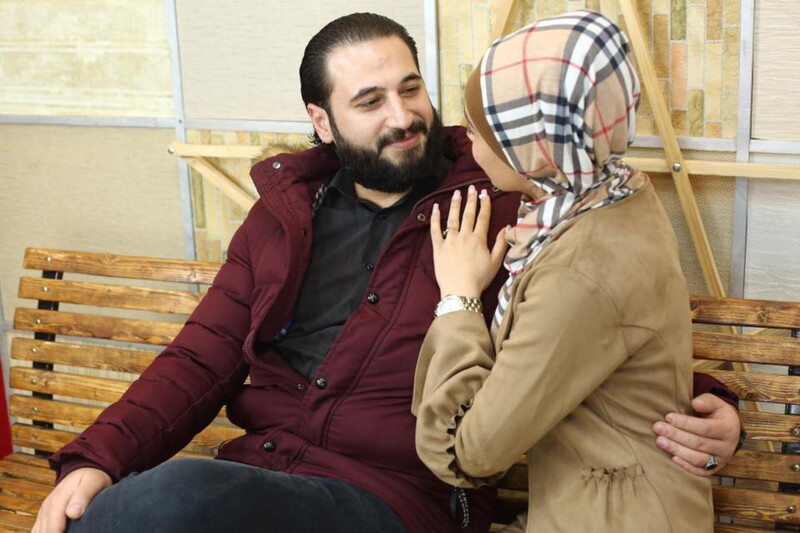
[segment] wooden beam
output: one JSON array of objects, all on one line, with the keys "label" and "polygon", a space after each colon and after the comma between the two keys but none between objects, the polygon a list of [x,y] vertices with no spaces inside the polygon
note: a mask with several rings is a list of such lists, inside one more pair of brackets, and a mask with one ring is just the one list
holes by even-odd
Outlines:
[{"label": "wooden beam", "polygon": [[[750,178],[800,180],[800,165],[755,164],[751,163],[727,162],[700,160],[683,160],[688,174],[715,176],[742,177]],[[631,165],[645,172],[672,173],[668,160],[653,158],[640,158],[626,157],[625,161]]]},{"label": "wooden beam", "polygon": [[256,200],[249,192],[245,190],[231,178],[221,171],[212,165],[209,161],[202,157],[187,157],[186,160],[189,165],[213,185],[220,189],[220,191],[243,209],[248,210],[252,207]]},{"label": "wooden beam", "polygon": [[491,27],[490,44],[499,38],[510,33],[513,29],[516,17],[519,11],[519,0],[495,0],[491,2],[490,11],[490,23]]},{"label": "wooden beam", "polygon": [[690,184],[686,165],[673,128],[670,115],[663,96],[649,50],[633,0],[620,0],[619,5],[624,17],[641,76],[641,82],[649,98],[655,122],[663,144],[669,168],[674,180],[678,194],[696,250],[709,292],[714,296],[725,296],[725,292],[703,224],[695,197]]},{"label": "wooden beam", "polygon": [[188,144],[178,141],[173,141],[168,148],[168,153],[181,157],[197,157],[230,158],[255,159],[263,153],[264,147],[259,146],[241,145],[218,145],[196,144]]}]

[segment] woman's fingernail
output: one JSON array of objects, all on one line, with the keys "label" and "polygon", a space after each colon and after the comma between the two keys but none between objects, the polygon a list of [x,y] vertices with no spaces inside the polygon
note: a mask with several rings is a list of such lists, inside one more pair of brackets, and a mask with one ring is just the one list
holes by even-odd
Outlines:
[{"label": "woman's fingernail", "polygon": [[439,212],[439,205],[438,203],[434,203],[433,205],[432,212],[435,213]]},{"label": "woman's fingernail", "polygon": [[476,190],[476,189],[474,185],[470,185],[468,188],[468,194],[473,195],[471,194],[475,194]]},{"label": "woman's fingernail", "polygon": [[479,196],[480,198],[480,199],[484,200],[488,198],[488,194],[486,190],[484,189],[482,189]]},{"label": "woman's fingernail", "polygon": [[461,193],[459,189],[456,189],[453,194],[453,200],[456,200],[461,198]]}]

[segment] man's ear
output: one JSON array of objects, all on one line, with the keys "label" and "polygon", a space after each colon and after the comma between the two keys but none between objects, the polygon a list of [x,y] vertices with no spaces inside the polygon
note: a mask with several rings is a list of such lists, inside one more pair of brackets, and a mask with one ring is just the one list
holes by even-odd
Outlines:
[{"label": "man's ear", "polygon": [[333,136],[330,125],[330,119],[326,110],[321,107],[314,104],[307,104],[307,112],[318,135],[323,142],[323,143],[328,144],[333,142]]}]

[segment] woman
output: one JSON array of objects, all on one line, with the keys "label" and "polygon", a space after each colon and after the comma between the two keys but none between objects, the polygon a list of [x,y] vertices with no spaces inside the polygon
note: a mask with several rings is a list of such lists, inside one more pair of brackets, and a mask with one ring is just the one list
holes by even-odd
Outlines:
[{"label": "woman", "polygon": [[[670,411],[689,413],[692,386],[691,331],[687,290],[671,225],[646,176],[620,159],[633,138],[639,91],[626,37],[613,23],[595,12],[577,12],[538,22],[492,44],[467,84],[465,100],[476,160],[499,189],[524,193],[517,225],[503,234],[491,251],[486,248],[486,231],[490,208],[487,194],[469,189],[461,221],[461,197],[455,194],[443,232],[437,205],[431,219],[436,275],[443,297],[419,358],[415,388],[418,454],[441,479],[460,487],[474,487],[495,482],[523,454],[528,453],[530,519],[525,531],[711,532],[713,519],[709,481],[682,470],[652,444],[651,421]],[[504,251],[503,239],[511,245],[503,264],[511,272],[489,330],[480,314],[480,294],[497,271]]]}]

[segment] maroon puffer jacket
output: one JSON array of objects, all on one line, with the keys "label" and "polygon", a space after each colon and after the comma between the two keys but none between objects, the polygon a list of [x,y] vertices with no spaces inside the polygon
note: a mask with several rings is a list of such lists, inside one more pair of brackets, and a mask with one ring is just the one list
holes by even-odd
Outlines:
[{"label": "maroon puffer jacket", "polygon": [[[254,353],[254,343],[270,341],[291,317],[310,254],[312,234],[311,203],[323,180],[333,175],[339,164],[332,150],[321,146],[295,155],[280,155],[254,166],[251,174],[261,198],[231,241],[226,262],[210,290],[174,341],[118,402],[107,409],[78,439],[53,456],[52,463],[61,477],[78,466],[97,465],[117,480],[129,473],[153,467],[182,448],[226,403],[229,419],[248,433],[224,445],[217,457],[274,470],[339,478],[360,485],[382,498],[399,514],[410,532],[455,531],[449,516],[450,488],[433,476],[416,456],[414,440],[415,419],[409,411],[418,350],[431,321],[439,293],[433,271],[428,219],[435,201],[447,212],[452,191],[472,184],[491,190],[491,184],[472,158],[468,139],[461,128],[446,128],[445,153],[454,166],[437,191],[418,202],[380,256],[360,306],[348,320],[315,377],[309,383],[274,353]],[[514,219],[519,196],[493,191],[495,213],[490,236]],[[471,532],[488,530],[491,491],[471,492]],[[501,278],[488,289],[483,303],[487,313],[494,309]],[[249,372],[251,385],[242,384]]]}]

